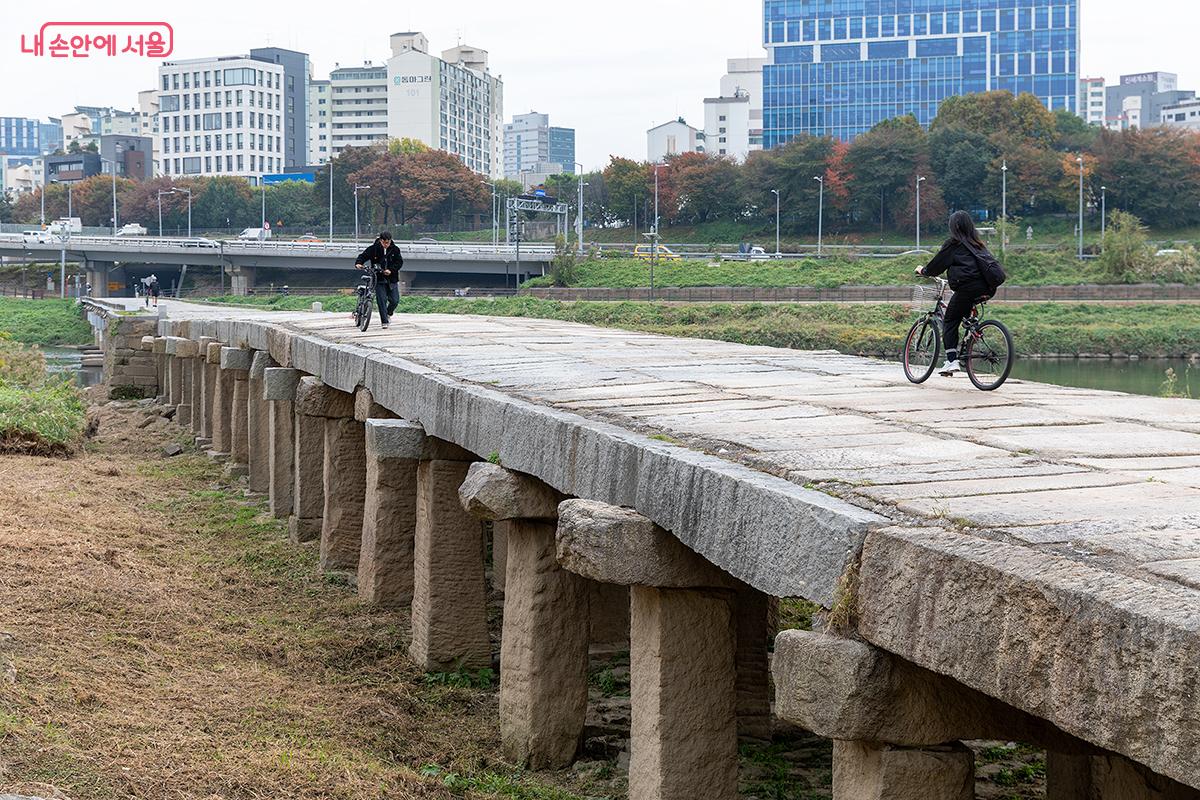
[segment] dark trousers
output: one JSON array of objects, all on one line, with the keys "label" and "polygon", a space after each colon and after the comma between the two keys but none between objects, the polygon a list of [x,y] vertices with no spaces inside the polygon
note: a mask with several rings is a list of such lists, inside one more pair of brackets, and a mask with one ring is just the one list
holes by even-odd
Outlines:
[{"label": "dark trousers", "polygon": [[957,357],[960,338],[960,330],[962,322],[970,313],[975,304],[983,297],[993,293],[983,281],[974,281],[957,288],[948,303],[944,319],[944,344],[948,359],[953,360]]},{"label": "dark trousers", "polygon": [[376,286],[376,298],[382,324],[388,324],[399,302],[399,284],[389,282],[381,279]]}]

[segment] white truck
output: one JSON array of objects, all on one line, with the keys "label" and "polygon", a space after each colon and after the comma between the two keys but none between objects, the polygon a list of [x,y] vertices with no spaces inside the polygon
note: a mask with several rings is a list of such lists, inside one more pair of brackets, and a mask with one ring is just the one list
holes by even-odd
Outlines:
[{"label": "white truck", "polygon": [[117,231],[116,236],[145,236],[148,232],[144,226],[136,223],[130,223],[124,225]]},{"label": "white truck", "polygon": [[68,234],[78,234],[82,233],[82,226],[80,217],[63,217],[55,220],[48,225],[48,229],[51,233],[59,235]]},{"label": "white truck", "polygon": [[58,242],[58,237],[48,230],[35,229],[23,231],[21,235],[24,243],[35,244],[54,244]]},{"label": "white truck", "polygon": [[240,240],[265,241],[270,239],[272,235],[272,231],[268,228],[253,227],[244,229],[241,234],[236,237]]}]

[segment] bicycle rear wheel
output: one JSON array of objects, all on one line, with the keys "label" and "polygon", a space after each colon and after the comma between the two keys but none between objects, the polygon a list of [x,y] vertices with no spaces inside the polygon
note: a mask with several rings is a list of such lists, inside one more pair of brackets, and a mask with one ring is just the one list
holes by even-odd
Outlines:
[{"label": "bicycle rear wheel", "polygon": [[993,391],[999,388],[1007,381],[1013,367],[1015,354],[1012,335],[1002,323],[991,319],[980,324],[975,335],[968,340],[964,355],[966,370],[971,381],[981,391]]},{"label": "bicycle rear wheel", "polygon": [[359,298],[355,313],[355,322],[356,326],[360,331],[365,332],[368,330],[373,313],[372,303],[370,296],[366,294],[362,294]]},{"label": "bicycle rear wheel", "polygon": [[902,354],[905,374],[909,381],[915,384],[921,384],[927,381],[933,374],[941,347],[939,331],[931,319],[925,318],[919,320],[914,324],[905,340],[904,350]]}]

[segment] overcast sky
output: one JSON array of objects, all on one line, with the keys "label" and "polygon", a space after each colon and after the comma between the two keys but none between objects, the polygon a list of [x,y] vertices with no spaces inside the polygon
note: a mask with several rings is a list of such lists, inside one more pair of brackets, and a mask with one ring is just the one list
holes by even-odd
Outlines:
[{"label": "overcast sky", "polygon": [[[504,2],[469,0],[435,3],[386,4],[354,0],[332,2],[254,3],[214,0],[176,4],[130,0],[114,5],[68,0],[48,5],[11,0],[5,3],[0,66],[0,116],[59,116],[78,104],[136,107],[136,91],[154,86],[157,62],[131,55],[77,59],[36,58],[21,53],[20,34],[30,39],[43,22],[66,20],[161,20],[169,22],[176,31],[176,59],[244,53],[253,47],[271,45],[309,52],[318,79],[336,65],[356,65],[369,58],[381,63],[389,55],[388,36],[396,31],[421,30],[429,37],[432,51],[439,52],[461,41],[489,51],[492,70],[505,80],[505,117],[534,110],[550,114],[552,124],[577,128],[577,156],[588,169],[602,167],[611,154],[646,158],[645,129],[681,115],[697,126],[703,126],[702,98],[716,95],[727,57],[761,56],[761,2],[748,0],[692,0],[686,3],[657,0],[607,0],[603,2]],[[1200,13],[1192,0],[1141,0],[1132,14],[1128,0],[1082,0],[1082,76],[1103,76],[1113,82],[1120,74],[1160,69],[1180,74],[1180,88],[1200,90],[1200,61],[1194,48]]]}]

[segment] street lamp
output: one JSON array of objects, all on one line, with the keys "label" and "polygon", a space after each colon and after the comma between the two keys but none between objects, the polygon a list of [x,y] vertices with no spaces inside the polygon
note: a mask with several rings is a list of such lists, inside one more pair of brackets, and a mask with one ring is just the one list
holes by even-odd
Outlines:
[{"label": "street lamp", "polygon": [[1007,235],[1007,177],[1008,167],[1005,159],[1002,164],[1002,216],[1001,239],[1001,246],[1002,254],[1006,253]]},{"label": "street lamp", "polygon": [[654,222],[651,233],[652,241],[652,249],[650,265],[650,281],[649,294],[651,301],[654,297],[654,274],[657,261],[659,244],[659,168],[663,165],[657,163],[653,164],[654,172]]},{"label": "street lamp", "polygon": [[498,228],[497,223],[498,219],[497,204],[497,184],[492,182],[485,182],[491,188],[492,194],[491,202],[492,222],[492,231],[493,235],[492,242],[494,249],[498,244]]},{"label": "street lamp", "polygon": [[333,221],[334,207],[333,176],[334,165],[332,156],[328,162],[329,166],[329,234],[328,239],[332,243],[334,232],[334,225]]},{"label": "street lamp", "polygon": [[71,218],[73,216],[72,183],[66,184],[67,188],[68,198],[68,210],[67,219]]},{"label": "street lamp", "polygon": [[354,200],[355,232],[355,243],[357,244],[359,240],[359,222],[358,199],[359,190],[364,190],[372,188],[368,185],[360,185],[356,184],[353,188]]},{"label": "street lamp", "polygon": [[1102,243],[1106,232],[1106,186],[1101,185],[1102,217]]},{"label": "street lamp", "polygon": [[1079,260],[1084,260],[1084,157],[1078,156],[1074,160],[1079,163]]},{"label": "street lamp", "polygon": [[588,184],[584,183],[583,178],[583,164],[580,162],[573,162],[573,166],[578,168],[577,174],[578,194],[576,219],[577,251],[581,256],[584,252],[584,235],[583,212],[583,190]]},{"label": "street lamp", "polygon": [[190,189],[180,188],[174,188],[173,191],[186,194],[188,199],[187,234],[189,239],[192,237],[192,192]]},{"label": "street lamp", "polygon": [[916,183],[916,248],[919,252],[921,248],[920,238],[921,232],[921,220],[920,216],[921,204],[921,195],[920,197],[921,184],[927,179],[923,176],[918,176]]},{"label": "street lamp", "polygon": [[779,190],[773,189],[770,191],[775,195],[776,201],[776,249],[775,254],[777,258],[781,255],[780,238],[780,217],[781,199]]},{"label": "street lamp", "polygon": [[157,194],[158,212],[158,232],[159,238],[163,238],[162,206],[161,199],[163,195],[170,195],[175,193],[175,189],[170,189],[168,190],[158,190]]},{"label": "street lamp", "polygon": [[818,245],[817,254],[818,258],[822,256],[823,229],[823,198],[824,180],[822,176],[814,176],[814,180],[819,183],[819,205],[818,228]]},{"label": "street lamp", "polygon": [[261,175],[260,177],[261,209],[260,240],[264,234],[261,232],[266,230],[265,201],[266,197],[265,193],[266,185],[265,181]]},{"label": "street lamp", "polygon": [[170,195],[182,193],[186,194],[188,198],[188,238],[191,238],[192,232],[192,190],[179,187],[171,187],[169,190],[158,190],[158,217],[159,237],[163,237],[162,209],[161,198],[165,195]]},{"label": "street lamp", "polygon": [[112,216],[113,236],[117,236],[118,226],[116,188],[116,172],[117,164],[114,160],[106,159],[102,157],[100,161],[109,163],[112,168],[112,180],[111,184],[112,188]]}]

